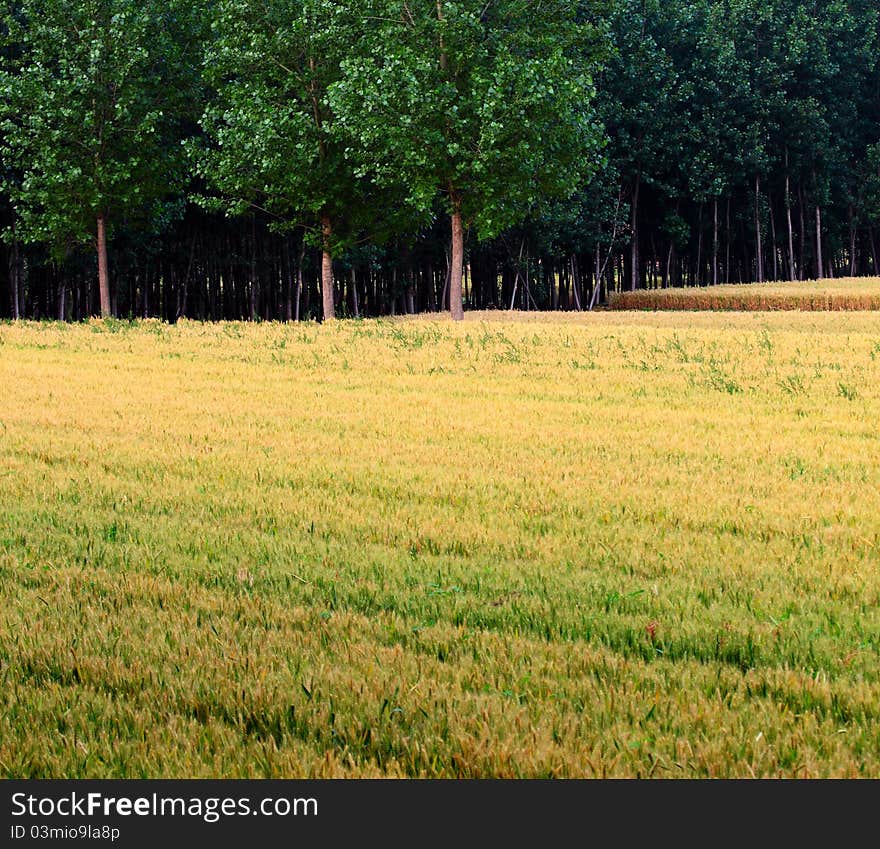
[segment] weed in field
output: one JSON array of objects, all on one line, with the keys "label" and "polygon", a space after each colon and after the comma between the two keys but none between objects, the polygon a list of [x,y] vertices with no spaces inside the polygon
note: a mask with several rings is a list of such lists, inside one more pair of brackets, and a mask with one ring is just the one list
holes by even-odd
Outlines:
[{"label": "weed in field", "polygon": [[858,398],[858,392],[853,385],[842,382],[838,382],[838,394],[839,396],[851,401]]}]

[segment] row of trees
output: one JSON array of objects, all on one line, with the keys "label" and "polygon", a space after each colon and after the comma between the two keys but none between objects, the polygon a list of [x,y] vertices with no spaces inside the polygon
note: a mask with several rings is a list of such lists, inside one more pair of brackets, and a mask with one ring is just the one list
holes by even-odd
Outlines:
[{"label": "row of trees", "polygon": [[464,308],[590,309],[614,289],[878,273],[880,193],[880,24],[870,0],[437,0],[218,0],[200,5],[168,0],[11,0],[2,21],[0,64],[0,315],[79,319],[93,314],[207,318],[296,319],[447,309],[460,319]]}]

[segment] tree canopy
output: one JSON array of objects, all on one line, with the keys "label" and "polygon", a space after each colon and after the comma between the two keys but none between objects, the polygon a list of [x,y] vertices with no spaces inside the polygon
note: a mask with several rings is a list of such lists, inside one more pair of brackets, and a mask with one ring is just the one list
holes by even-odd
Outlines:
[{"label": "tree canopy", "polygon": [[0,76],[0,152],[10,167],[4,185],[15,211],[14,238],[46,245],[54,259],[64,259],[81,244],[96,244],[99,253],[101,313],[108,316],[112,308],[104,245],[107,229],[116,225],[159,229],[169,221],[168,205],[178,205],[186,185],[185,159],[179,143],[192,97],[198,90],[197,57],[187,51],[187,42],[196,35],[191,11],[177,0],[90,0],[71,4],[54,0],[20,0],[5,16],[7,55]]},{"label": "tree canopy", "polygon": [[228,0],[190,5],[173,0],[14,0],[0,23],[0,314],[80,318],[94,313],[208,318],[313,318],[447,309],[458,319],[466,308],[587,309],[603,301],[609,290],[880,273],[877,226],[880,215],[880,30],[876,5],[864,0],[405,0]]}]

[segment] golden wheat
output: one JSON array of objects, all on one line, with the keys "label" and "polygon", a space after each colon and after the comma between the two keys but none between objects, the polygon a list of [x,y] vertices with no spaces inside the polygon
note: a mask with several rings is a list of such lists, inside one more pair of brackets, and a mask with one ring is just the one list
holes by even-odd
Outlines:
[{"label": "golden wheat", "polygon": [[880,776],[880,315],[869,313],[608,313],[572,316],[471,314],[460,325],[438,318],[289,325],[122,323],[0,325],[0,772],[7,776],[499,776]]},{"label": "golden wheat", "polygon": [[610,294],[609,308],[619,310],[659,310],[808,311],[880,311],[880,278],[842,278],[774,283],[711,286],[703,288],[677,288],[630,291]]}]

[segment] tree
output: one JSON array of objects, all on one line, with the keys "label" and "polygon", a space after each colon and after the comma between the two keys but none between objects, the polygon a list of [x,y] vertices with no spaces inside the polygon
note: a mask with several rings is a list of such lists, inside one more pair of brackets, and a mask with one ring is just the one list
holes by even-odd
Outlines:
[{"label": "tree", "polygon": [[473,225],[481,238],[488,238],[523,219],[542,197],[571,195],[597,162],[601,138],[592,109],[593,89],[591,75],[597,56],[593,27],[577,20],[578,4],[572,0],[550,0],[536,6],[523,0],[449,2],[445,0],[367,0],[358,41],[342,64],[342,76],[329,90],[339,120],[337,129],[352,162],[378,186],[406,186],[409,203],[428,212],[438,190],[444,197],[451,225],[450,311],[453,319],[463,319],[462,283],[465,229]]},{"label": "tree", "polygon": [[609,136],[609,155],[627,186],[630,237],[629,288],[636,289],[640,282],[640,210],[645,186],[664,179],[664,162],[676,164],[681,155],[679,79],[668,52],[673,31],[668,23],[674,16],[674,10],[665,11],[659,0],[617,0],[609,10],[609,23],[615,48],[598,81],[600,114]]},{"label": "tree", "polygon": [[96,248],[101,315],[112,315],[113,309],[106,242],[117,216],[152,218],[156,206],[179,186],[185,174],[177,133],[182,129],[177,107],[192,97],[197,74],[185,70],[192,64],[183,53],[193,18],[181,0],[82,0],[72,3],[55,0],[20,0],[5,17],[10,38],[20,45],[19,55],[0,72],[0,120],[2,124],[2,156],[19,170],[19,180],[6,184],[16,212],[16,236],[25,242],[45,242],[59,259],[83,243],[92,242]]},{"label": "tree", "polygon": [[216,92],[200,120],[206,136],[203,144],[192,147],[198,173],[205,178],[215,198],[202,200],[238,215],[258,208],[268,214],[278,228],[303,227],[322,249],[321,280],[324,320],[336,317],[332,260],[363,222],[362,188],[334,132],[336,118],[327,98],[328,87],[339,78],[339,64],[351,42],[352,10],[345,4],[324,0],[222,0],[216,8],[213,39],[205,59],[206,76]]}]

